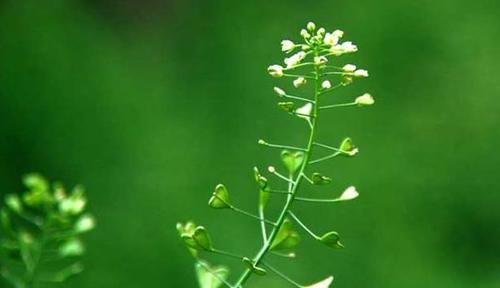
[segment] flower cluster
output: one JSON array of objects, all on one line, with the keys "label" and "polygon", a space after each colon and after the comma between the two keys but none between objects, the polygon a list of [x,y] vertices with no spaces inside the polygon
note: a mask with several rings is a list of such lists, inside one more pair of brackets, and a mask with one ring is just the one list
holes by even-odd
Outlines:
[{"label": "flower cluster", "polygon": [[[95,220],[93,216],[86,212],[87,201],[84,191],[80,186],[75,187],[68,195],[61,184],[50,185],[42,176],[31,174],[24,177],[24,184],[29,190],[22,195],[10,194],[5,197],[5,205],[0,211],[0,259],[1,275],[15,287],[33,287],[40,282],[62,282],[69,277],[81,272],[83,268],[77,257],[82,255],[85,251],[81,236],[95,228]],[[40,267],[40,263],[48,258],[55,267]],[[23,272],[18,269],[8,269],[8,267],[16,265],[20,263],[24,268]],[[57,272],[40,271],[46,268]],[[44,279],[38,279],[40,274],[45,274]]]},{"label": "flower cluster", "polygon": [[[354,186],[349,186],[332,198],[317,198],[303,197],[304,194],[335,182],[335,179],[317,171],[310,171],[314,164],[338,157],[354,157],[360,152],[350,137],[342,139],[338,145],[327,145],[321,143],[315,138],[320,111],[334,108],[368,106],[374,104],[374,98],[367,93],[354,98],[351,102],[321,105],[335,89],[351,84],[355,79],[368,77],[368,71],[351,64],[336,65],[335,57],[359,51],[357,46],[348,41],[342,41],[344,34],[340,29],[329,33],[323,28],[317,28],[314,23],[310,22],[299,32],[303,40],[299,43],[288,40],[281,41],[281,50],[287,54],[283,65],[275,64],[268,67],[269,75],[278,78],[292,78],[291,84],[301,93],[305,93],[303,87],[311,86],[313,93],[309,96],[298,96],[279,87],[272,88],[280,99],[278,106],[281,110],[306,121],[309,127],[308,143],[303,147],[270,143],[259,139],[258,144],[269,148],[281,150],[280,158],[283,167],[268,166],[268,174],[263,175],[256,166],[253,171],[259,197],[258,215],[242,210],[235,205],[227,187],[222,184],[217,184],[208,201],[209,207],[219,210],[229,210],[259,221],[262,235],[262,246],[253,258],[236,254],[215,248],[206,228],[190,222],[177,224],[177,230],[186,247],[196,259],[196,270],[201,288],[216,288],[220,287],[241,288],[252,275],[265,275],[269,272],[274,273],[290,283],[292,287],[305,288],[329,288],[333,281],[333,275],[311,285],[300,285],[271,264],[268,259],[271,254],[288,258],[296,258],[295,248],[300,244],[301,238],[295,226],[301,227],[310,238],[330,248],[339,249],[344,247],[338,232],[332,230],[318,234],[308,227],[303,220],[293,212],[295,202],[339,203],[355,199],[360,195]],[[229,270],[223,266],[211,266],[204,257],[207,254],[217,254],[240,260],[247,267],[234,284],[229,282]],[[267,215],[267,205],[271,196],[282,197],[283,207],[278,215]],[[299,188],[308,185],[307,190]]]}]

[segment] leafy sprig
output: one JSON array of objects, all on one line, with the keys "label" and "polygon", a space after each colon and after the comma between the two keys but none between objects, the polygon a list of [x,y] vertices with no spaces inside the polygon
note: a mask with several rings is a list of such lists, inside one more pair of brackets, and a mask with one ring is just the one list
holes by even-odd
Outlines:
[{"label": "leafy sprig", "polygon": [[85,251],[81,236],[87,233],[95,228],[95,220],[93,216],[85,211],[87,203],[84,190],[81,186],[77,186],[68,194],[63,186],[57,183],[50,185],[47,180],[36,174],[31,174],[24,177],[23,181],[27,189],[22,195],[10,194],[5,197],[5,205],[0,211],[0,276],[14,288],[35,288],[41,285],[50,283],[55,284],[62,283],[70,277],[82,272],[83,268],[79,258]]},{"label": "leafy sprig", "polygon": [[[289,93],[279,87],[274,87],[274,92],[281,98],[278,107],[291,115],[306,121],[309,132],[305,147],[269,143],[263,140],[257,141],[260,145],[274,149],[281,149],[281,158],[285,169],[284,173],[272,166],[268,166],[269,175],[284,183],[284,188],[276,189],[270,185],[269,176],[264,176],[258,168],[254,168],[254,175],[259,191],[258,216],[238,208],[231,201],[229,191],[223,184],[217,185],[208,202],[209,206],[215,209],[228,209],[259,221],[262,234],[262,246],[253,257],[242,256],[218,249],[214,246],[206,228],[198,226],[191,222],[177,224],[178,231],[185,244],[196,259],[196,266],[200,287],[204,288],[233,287],[243,287],[252,275],[265,275],[270,271],[287,281],[294,287],[305,288],[328,288],[333,281],[333,276],[308,286],[302,285],[280,271],[268,262],[267,256],[271,254],[291,258],[296,256],[293,250],[300,242],[300,237],[293,223],[304,230],[311,238],[331,248],[338,249],[343,247],[339,233],[335,231],[316,233],[305,224],[292,210],[294,202],[334,203],[347,201],[357,198],[359,194],[354,186],[349,186],[336,198],[314,198],[305,196],[305,185],[309,191],[317,186],[328,185],[334,180],[330,177],[312,169],[314,164],[340,157],[354,157],[359,151],[350,137],[343,139],[339,145],[328,145],[319,142],[316,138],[320,116],[323,111],[338,108],[368,106],[374,104],[374,98],[368,93],[355,97],[352,102],[325,104],[336,89],[352,84],[356,79],[368,77],[368,71],[351,64],[337,65],[334,57],[357,52],[359,48],[350,41],[340,42],[344,34],[340,29],[329,33],[323,28],[317,29],[315,23],[309,22],[305,29],[301,29],[302,43],[296,43],[290,40],[283,40],[281,44],[283,52],[292,55],[284,59],[284,65],[272,65],[268,67],[268,73],[275,78],[293,78],[292,85],[296,88],[312,85],[312,97],[300,96],[295,93]],[[228,280],[229,270],[224,266],[213,267],[200,257],[202,253],[217,254],[241,260],[247,267],[233,285]],[[282,198],[284,202],[278,217],[272,218],[266,215],[266,206],[272,194]],[[321,151],[327,151],[326,155],[316,155]]]}]

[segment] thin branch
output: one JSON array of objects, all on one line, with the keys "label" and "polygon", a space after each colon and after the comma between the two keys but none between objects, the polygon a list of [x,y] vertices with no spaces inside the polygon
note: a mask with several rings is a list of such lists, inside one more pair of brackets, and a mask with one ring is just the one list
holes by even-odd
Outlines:
[{"label": "thin branch", "polygon": [[305,98],[291,95],[287,94],[285,94],[281,97],[283,97],[296,100],[307,102],[314,104],[316,103],[314,102],[316,101]]},{"label": "thin branch", "polygon": [[321,110],[336,108],[341,107],[347,107],[356,106],[359,104],[355,102],[351,102],[349,103],[345,103],[329,105],[320,107],[318,108]]},{"label": "thin branch", "polygon": [[308,198],[302,197],[295,197],[295,200],[300,201],[307,202],[324,203],[329,203],[342,202],[343,200],[339,199],[341,198],[325,199]]},{"label": "thin branch", "polygon": [[236,259],[241,260],[245,257],[243,256],[237,255],[229,252],[217,249],[212,249],[207,251],[215,254],[218,254],[224,256],[225,256]]},{"label": "thin branch", "polygon": [[312,144],[323,148],[324,148],[335,151],[337,151],[337,152],[341,150],[335,147],[320,143],[316,142],[315,142]]},{"label": "thin branch", "polygon": [[306,75],[290,74],[288,74],[284,73],[283,76],[284,77],[297,78],[302,77],[302,78],[314,80],[315,78],[316,77]]},{"label": "thin branch", "polygon": [[275,226],[277,224],[273,222],[266,219],[261,219],[260,217],[253,214],[249,212],[243,210],[231,205],[232,206],[229,206],[231,210],[232,210],[241,214],[249,217],[261,221],[259,222],[264,222],[271,225]]},{"label": "thin branch", "polygon": [[265,222],[265,216],[264,205],[259,205],[259,216],[260,220],[261,232],[263,240],[263,243],[266,243],[267,241],[267,235],[266,226],[264,220]]},{"label": "thin branch", "polygon": [[288,211],[288,213],[303,229],[311,236],[315,239],[317,240],[321,238],[318,236],[307,227],[292,211]]},{"label": "thin branch", "polygon": [[301,285],[296,282],[277,269],[270,265],[265,262],[262,261],[261,264],[266,267],[277,275],[284,280],[288,282],[292,285],[299,288],[301,288],[305,287]]},{"label": "thin branch", "polygon": [[306,149],[304,148],[294,146],[282,145],[278,144],[274,144],[268,143],[263,140],[259,140],[258,143],[264,146],[272,148],[285,149],[295,150],[302,151],[306,151]]},{"label": "thin branch", "polygon": [[314,160],[309,161],[309,164],[313,164],[328,160],[332,158],[338,157],[337,156],[342,154],[341,150],[340,152],[339,150],[338,152],[336,152],[327,156]]}]

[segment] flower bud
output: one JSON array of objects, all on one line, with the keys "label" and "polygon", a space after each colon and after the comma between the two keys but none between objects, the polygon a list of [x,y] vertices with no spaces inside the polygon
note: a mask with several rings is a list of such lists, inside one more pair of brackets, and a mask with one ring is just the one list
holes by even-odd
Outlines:
[{"label": "flower bud", "polygon": [[373,105],[375,101],[371,95],[367,93],[364,94],[360,96],[355,99],[355,103],[359,105],[360,106],[366,106]]},{"label": "flower bud", "polygon": [[338,199],[340,200],[338,201],[346,201],[354,199],[358,197],[359,195],[359,194],[354,186],[349,186],[341,195]]},{"label": "flower bud", "polygon": [[344,72],[352,73],[356,70],[356,66],[352,64],[345,64],[347,65],[343,66],[343,68],[342,68]]},{"label": "flower bud", "polygon": [[325,28],[322,27],[317,30],[317,34],[318,36],[322,36],[324,35],[326,31]]},{"label": "flower bud", "polygon": [[307,39],[311,37],[311,36],[306,29],[302,29],[300,32],[300,34],[303,38]]},{"label": "flower bud", "polygon": [[321,86],[322,86],[323,89],[330,89],[332,86],[330,81],[328,80],[324,80],[326,81],[323,81]]},{"label": "flower bud", "polygon": [[315,23],[311,22],[308,22],[307,24],[307,28],[309,31],[313,31],[317,28],[316,27]]},{"label": "flower bud", "polygon": [[367,70],[359,69],[355,71],[354,74],[355,77],[368,77],[368,72]]},{"label": "flower bud", "polygon": [[303,51],[301,51],[297,53],[288,58],[285,58],[284,62],[287,66],[287,68],[290,68],[298,64],[306,57],[306,53]]},{"label": "flower bud", "polygon": [[324,56],[317,56],[315,57],[314,58],[314,62],[317,66],[318,65],[324,64],[328,62],[328,59]]},{"label": "flower bud", "polygon": [[281,50],[284,52],[289,53],[295,48],[295,44],[292,41],[288,40],[283,40],[281,43]]},{"label": "flower bud", "polygon": [[271,76],[278,78],[283,76],[283,67],[279,65],[272,65],[268,67],[268,71]]},{"label": "flower bud", "polygon": [[303,85],[307,82],[304,77],[299,77],[293,81],[293,85],[297,88]]},{"label": "flower bud", "polygon": [[282,97],[286,95],[286,92],[280,88],[279,87],[275,87],[273,88],[275,93],[279,95],[278,96]]}]

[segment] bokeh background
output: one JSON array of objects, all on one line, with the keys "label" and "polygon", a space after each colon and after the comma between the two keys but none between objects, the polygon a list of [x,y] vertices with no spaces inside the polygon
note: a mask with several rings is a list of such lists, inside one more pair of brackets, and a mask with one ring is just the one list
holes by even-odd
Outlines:
[{"label": "bokeh background", "polygon": [[[194,220],[207,226],[216,242],[228,250],[251,256],[259,246],[258,224],[229,212],[211,210],[205,205],[215,183],[225,182],[238,206],[255,212],[257,196],[252,178],[252,166],[278,165],[278,153],[258,147],[256,139],[300,144],[306,131],[303,122],[276,111],[272,87],[281,82],[266,75],[266,66],[282,61],[278,43],[284,38],[298,39],[298,31],[311,19],[331,30],[341,28],[361,49],[356,55],[338,59],[340,65],[349,61],[369,69],[371,77],[339,92],[338,98],[344,101],[369,90],[376,98],[376,105],[366,109],[337,110],[322,119],[320,134],[324,142],[336,144],[345,136],[352,136],[362,151],[356,159],[340,159],[321,167],[337,180],[324,195],[333,195],[353,183],[362,194],[358,201],[342,205],[300,205],[297,212],[318,232],[334,228],[343,236],[346,249],[333,252],[304,236],[297,261],[271,259],[299,282],[310,283],[332,273],[337,287],[412,287],[500,288],[500,204],[499,164],[500,85],[498,69],[500,62],[500,2],[492,0],[464,1],[455,0],[311,1],[79,0],[2,0],[0,6],[0,195],[23,190],[19,180],[24,173],[35,171],[70,185],[84,183],[91,201],[90,208],[98,218],[98,229],[87,238],[86,273],[68,283],[64,287],[196,287],[192,260],[179,241],[174,226],[177,221]],[[253,277],[248,287],[289,287],[274,277]],[[225,262],[239,273],[243,266],[231,260],[211,258],[212,262]]]}]

